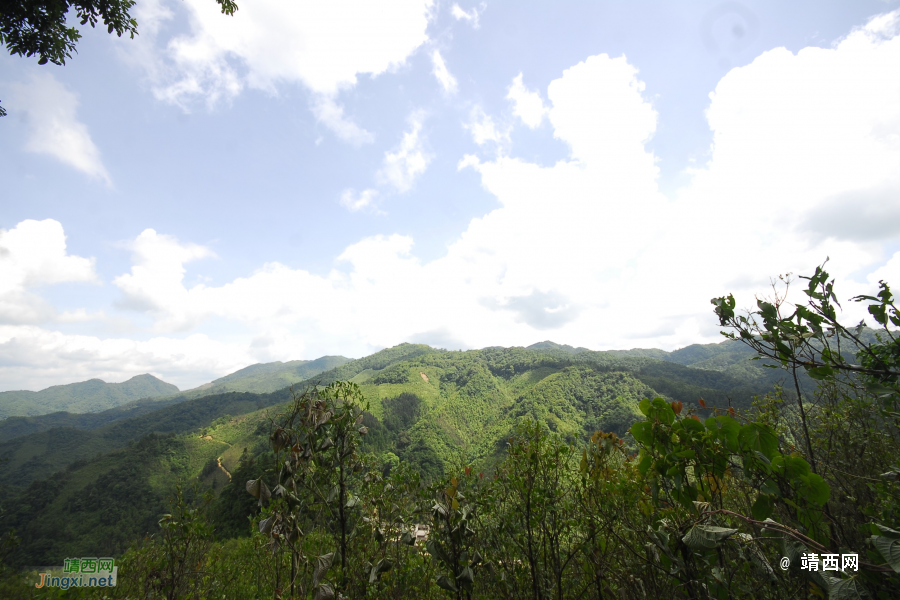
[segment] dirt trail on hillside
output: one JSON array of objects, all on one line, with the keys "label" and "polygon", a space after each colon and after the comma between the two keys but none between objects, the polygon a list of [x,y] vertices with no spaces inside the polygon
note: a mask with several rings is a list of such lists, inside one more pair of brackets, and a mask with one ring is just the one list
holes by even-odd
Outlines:
[{"label": "dirt trail on hillside", "polygon": [[230,482],[232,478],[231,474],[228,471],[222,464],[221,459],[221,457],[217,457],[217,462],[218,466],[227,476]]}]

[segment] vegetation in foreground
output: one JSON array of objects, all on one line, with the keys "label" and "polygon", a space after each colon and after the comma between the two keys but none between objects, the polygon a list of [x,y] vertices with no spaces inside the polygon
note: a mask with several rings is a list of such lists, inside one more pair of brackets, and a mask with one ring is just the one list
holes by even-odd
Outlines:
[{"label": "vegetation in foreground", "polygon": [[[897,598],[900,584],[900,343],[890,326],[900,327],[890,288],[882,282],[878,295],[858,297],[881,327],[875,339],[839,323],[833,282],[821,267],[807,281],[808,304],[791,309],[778,294],[746,315],[737,315],[732,296],[712,300],[721,322],[761,357],[788,370],[791,383],[759,398],[748,409],[645,398],[637,406],[643,418],[620,434],[598,431],[586,437],[553,429],[552,412],[518,414],[497,461],[475,463],[463,457],[428,479],[395,456],[362,452],[368,436],[366,397],[355,383],[343,381],[308,389],[270,423],[270,451],[257,457],[244,456],[235,474],[246,490],[223,492],[231,507],[250,502],[256,507],[246,536],[224,540],[212,525],[223,506],[201,490],[177,488],[155,534],[132,546],[119,560],[119,585],[112,589],[34,590],[35,576],[8,572],[0,585],[2,597],[217,598],[670,598]],[[859,566],[826,570],[826,557],[857,554]],[[17,540],[8,533],[0,547],[0,556],[9,555]],[[798,382],[803,372],[819,383],[812,394]]]}]

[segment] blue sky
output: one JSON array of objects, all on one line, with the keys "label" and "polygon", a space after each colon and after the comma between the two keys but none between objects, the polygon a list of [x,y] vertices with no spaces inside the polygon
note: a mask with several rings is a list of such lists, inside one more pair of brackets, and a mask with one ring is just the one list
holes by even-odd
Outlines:
[{"label": "blue sky", "polygon": [[[253,363],[341,354],[355,358],[408,340],[453,349],[531,344],[546,339],[591,348],[676,347],[721,340],[708,299],[733,292],[745,307],[780,273],[808,274],[827,257],[844,296],[872,291],[880,278],[900,283],[900,2],[836,2],[365,2],[243,2],[234,17],[220,15],[213,0],[137,0],[138,37],[131,41],[88,29],[66,67],[38,66],[35,59],[0,56],[0,100],[9,113],[0,129],[0,390],[33,389],[95,377],[117,382],[147,371],[186,389]],[[859,320],[858,307],[848,306],[847,320]]]}]

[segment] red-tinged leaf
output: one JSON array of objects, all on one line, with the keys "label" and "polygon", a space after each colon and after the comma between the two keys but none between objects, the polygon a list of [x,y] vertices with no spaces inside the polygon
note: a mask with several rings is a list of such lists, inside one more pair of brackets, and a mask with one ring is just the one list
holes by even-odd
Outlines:
[{"label": "red-tinged leaf", "polygon": [[691,417],[692,419],[697,421],[700,422],[700,420],[698,416],[696,415],[691,415]]},{"label": "red-tinged leaf", "polygon": [[702,397],[699,399],[699,403],[701,407],[706,408],[706,404],[703,398]]},{"label": "red-tinged leaf", "polygon": [[672,401],[671,406],[673,411],[676,415],[680,414],[681,411],[683,406],[681,402],[679,401]]}]

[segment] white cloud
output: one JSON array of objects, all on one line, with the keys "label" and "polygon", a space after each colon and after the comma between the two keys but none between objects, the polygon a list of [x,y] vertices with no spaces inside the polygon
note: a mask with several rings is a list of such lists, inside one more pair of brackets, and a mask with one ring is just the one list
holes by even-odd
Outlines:
[{"label": "white cloud", "polygon": [[343,192],[340,201],[341,205],[353,212],[365,209],[372,209],[378,194],[377,190],[371,189],[367,189],[359,193],[352,189],[348,189]]},{"label": "white cloud", "polygon": [[456,93],[457,89],[457,81],[448,70],[444,60],[439,51],[436,48],[431,55],[433,67],[433,73],[435,77],[441,85],[445,93],[450,94]]},{"label": "white cloud", "polygon": [[530,91],[523,85],[523,76],[521,72],[513,81],[508,93],[507,99],[512,100],[514,104],[513,113],[523,121],[528,127],[533,129],[538,127],[542,122],[546,111],[539,93]]},{"label": "white cloud", "polygon": [[24,220],[11,230],[0,229],[0,323],[39,323],[57,319],[66,321],[75,318],[74,314],[57,315],[56,310],[31,290],[39,286],[68,282],[98,282],[94,269],[95,259],[69,255],[66,250],[66,239],[61,223],[48,219],[43,221]]},{"label": "white cloud", "polygon": [[414,112],[409,119],[410,129],[405,132],[398,148],[394,151],[389,151],[385,153],[383,164],[377,175],[378,182],[390,185],[402,193],[410,190],[418,177],[424,173],[433,157],[424,150],[422,130],[424,114],[420,112]]},{"label": "white cloud", "polygon": [[311,109],[318,120],[324,124],[343,140],[357,147],[374,141],[374,135],[354,123],[345,117],[343,109],[332,97],[322,95],[315,98],[311,103]]},{"label": "white cloud", "polygon": [[477,105],[471,110],[469,123],[463,125],[468,130],[469,130],[475,143],[482,146],[488,142],[493,142],[499,145],[503,145],[509,143],[509,128],[503,129],[494,122],[493,118],[486,114],[480,106]]},{"label": "white cloud", "polygon": [[454,18],[458,20],[464,20],[468,22],[476,29],[479,27],[479,16],[486,9],[486,4],[482,2],[477,8],[473,7],[468,11],[463,10],[456,2],[451,8],[451,13]]},{"label": "white cloud", "polygon": [[158,337],[143,341],[121,338],[101,339],[93,336],[71,335],[32,326],[0,326],[0,378],[4,390],[25,389],[36,391],[54,385],[96,378],[109,382],[120,382],[142,373],[149,373],[183,389],[191,388],[258,361],[257,355],[246,344],[221,342],[202,334],[195,334],[182,339]]},{"label": "white cloud", "polygon": [[426,29],[432,8],[432,0],[402,0],[386,3],[374,3],[363,0],[337,0],[326,2],[295,2],[286,4],[277,0],[262,0],[242,5],[233,17],[221,15],[218,5],[202,0],[184,0],[189,13],[190,33],[165,41],[158,34],[159,24],[172,16],[168,6],[154,0],[146,10],[154,27],[146,41],[156,52],[137,50],[131,56],[145,67],[158,97],[183,105],[198,97],[211,101],[237,94],[245,86],[274,92],[278,83],[300,83],[316,94],[334,97],[341,90],[354,85],[361,74],[376,76],[400,65],[428,39]]},{"label": "white cloud", "polygon": [[[135,268],[115,280],[130,303],[153,317],[161,350],[132,349],[131,363],[206,373],[254,355],[281,360],[337,353],[357,356],[407,340],[445,339],[458,346],[525,345],[547,338],[583,347],[673,347],[721,339],[708,299],[734,291],[741,307],[751,305],[754,293],[766,293],[770,276],[789,271],[806,275],[830,255],[829,272],[839,279],[841,298],[873,292],[876,279],[895,273],[900,260],[885,242],[896,244],[897,234],[881,231],[882,241],[810,231],[810,214],[856,191],[881,190],[895,178],[900,158],[900,80],[900,39],[876,23],[851,33],[833,49],[773,50],[725,76],[712,94],[707,114],[714,137],[709,162],[693,172],[693,181],[671,199],[658,193],[656,159],[646,146],[657,127],[657,113],[646,98],[636,69],[623,57],[593,56],[565,71],[547,88],[549,122],[571,155],[549,167],[501,153],[491,159],[465,156],[458,165],[479,175],[483,187],[497,198],[498,208],[473,221],[441,258],[425,263],[416,258],[410,235],[371,236],[347,247],[329,273],[320,275],[273,262],[221,286],[185,285],[184,263],[210,254],[208,250],[147,231],[135,242]],[[79,341],[49,332],[31,334],[21,327],[7,330],[5,339],[35,339],[26,346],[5,346],[7,370],[4,381],[36,371],[36,364],[64,365],[81,351],[85,364],[111,365],[119,340]],[[204,326],[213,320],[240,324],[255,333],[231,345],[207,340],[192,346],[168,332]],[[405,165],[404,148],[419,148],[421,122],[413,122],[391,164]],[[416,168],[401,166],[396,181],[408,182]],[[496,124],[478,139],[502,139]],[[844,303],[854,322],[859,305]]]},{"label": "white cloud", "polygon": [[[191,296],[182,284],[185,273],[184,263],[203,258],[216,256],[209,248],[195,244],[183,244],[173,237],[158,233],[152,229],[145,229],[131,245],[133,253],[133,265],[130,272],[116,277],[113,282],[124,294],[119,307],[149,312],[159,319],[157,327],[162,330],[185,330],[199,323],[205,315],[205,310],[190,301]],[[201,284],[191,289],[200,295],[205,286]]]},{"label": "white cloud", "polygon": [[111,185],[110,177],[101,160],[100,152],[92,140],[86,125],[77,119],[78,97],[48,73],[31,74],[31,79],[26,83],[13,83],[9,85],[12,92],[7,105],[15,107],[17,113],[25,118],[29,132],[25,147],[27,151],[49,155],[90,176]]}]

